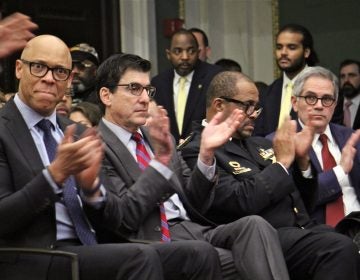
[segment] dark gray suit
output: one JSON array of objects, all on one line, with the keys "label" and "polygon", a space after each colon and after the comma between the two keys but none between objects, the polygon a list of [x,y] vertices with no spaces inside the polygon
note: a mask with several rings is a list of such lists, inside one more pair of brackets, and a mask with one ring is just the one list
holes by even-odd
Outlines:
[{"label": "dark gray suit", "polygon": [[[214,183],[207,180],[197,167],[192,174],[182,159],[175,150],[169,167],[174,173],[169,182],[156,170],[150,166],[142,173],[136,161],[127,148],[107,126],[101,121],[99,125],[99,129],[106,144],[104,164],[104,172],[111,181],[108,190],[116,194],[127,203],[118,204],[124,214],[123,222],[119,230],[124,236],[139,239],[160,240],[160,228],[159,203],[168,199],[172,194],[177,193],[192,221],[186,221],[179,219],[169,221],[171,236],[172,240],[205,240],[219,248],[224,274],[231,274],[228,279],[236,279],[240,277],[233,270],[229,258],[231,249],[236,268],[245,279],[288,279],[285,264],[282,260],[282,255],[277,235],[274,230],[264,220],[255,216],[247,217],[226,225],[217,226],[202,215],[207,209],[213,199]],[[142,127],[145,141],[149,143],[147,131]]]},{"label": "dark gray suit", "polygon": [[[28,128],[12,99],[0,112],[0,246],[15,246],[28,247],[55,248],[76,253],[79,257],[80,275],[81,279],[151,279],[158,280],[162,274],[180,279],[187,278],[188,274],[195,275],[198,269],[209,268],[211,276],[220,275],[220,269],[216,266],[218,262],[216,253],[206,249],[211,246],[193,243],[194,247],[174,246],[131,244],[105,244],[93,246],[73,246],[76,242],[62,242],[59,248],[60,244],[56,239],[56,227],[55,202],[59,201],[60,197],[56,195],[43,174],[44,166]],[[53,261],[50,257],[42,258],[15,256],[7,256],[0,259],[0,279],[67,279],[66,263],[62,261]],[[92,225],[96,229],[98,241],[103,242],[110,241],[109,236],[114,237],[113,230],[113,221],[122,217],[119,212],[113,212],[112,209],[117,209],[118,198],[109,191],[104,207],[97,209],[87,206],[84,202],[84,209]],[[178,269],[179,260],[193,261],[199,266],[187,271]],[[58,123],[62,130],[71,123],[68,119],[58,118]],[[200,256],[199,252],[208,252],[210,256]],[[162,262],[166,268],[163,273]],[[78,134],[82,131],[79,125]],[[204,279],[200,277],[190,279]]]}]

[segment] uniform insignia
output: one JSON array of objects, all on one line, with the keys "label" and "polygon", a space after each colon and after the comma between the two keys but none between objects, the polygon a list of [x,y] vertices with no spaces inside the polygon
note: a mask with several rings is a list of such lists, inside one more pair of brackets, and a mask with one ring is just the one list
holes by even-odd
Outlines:
[{"label": "uniform insignia", "polygon": [[230,161],[229,164],[233,169],[232,173],[235,175],[236,175],[247,172],[251,171],[251,169],[246,167],[242,167],[239,162],[234,161]]},{"label": "uniform insignia", "polygon": [[259,155],[265,160],[271,160],[273,163],[276,162],[276,158],[274,152],[272,148],[270,148],[266,150],[262,148],[257,149],[259,150]]},{"label": "uniform insignia", "polygon": [[202,89],[203,85],[202,84],[198,84],[198,89]]}]

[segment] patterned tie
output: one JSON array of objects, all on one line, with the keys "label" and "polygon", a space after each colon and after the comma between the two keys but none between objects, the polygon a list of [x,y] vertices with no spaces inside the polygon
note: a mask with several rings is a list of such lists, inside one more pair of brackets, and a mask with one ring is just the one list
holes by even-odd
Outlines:
[{"label": "patterned tie", "polygon": [[351,116],[349,107],[352,105],[352,101],[349,100],[344,103],[343,111],[344,109],[344,118],[343,122],[345,126],[350,128],[352,127],[351,122]]},{"label": "patterned tie", "polygon": [[282,124],[286,116],[289,116],[289,113],[291,109],[291,99],[293,87],[293,83],[290,81],[286,86],[285,93],[284,97],[281,103],[280,113],[279,116],[278,126],[279,128]]},{"label": "patterned tie", "polygon": [[[334,201],[330,202],[326,204],[326,224],[330,225],[334,227],[335,227],[338,222],[344,217],[344,210],[343,199],[342,195]],[[321,151],[323,164],[323,171],[326,171],[331,169],[337,165],[335,160],[331,154],[328,147],[328,138],[325,134],[321,134],[319,138],[319,139],[323,146]]]},{"label": "patterned tie", "polygon": [[[66,181],[64,184],[65,186],[63,190],[63,197],[64,203],[68,211],[70,217],[73,223],[75,231],[79,239],[83,245],[90,245],[97,244],[96,238],[94,232],[90,228],[80,204],[78,199],[76,187],[76,183],[72,175]],[[44,133],[43,139],[47,152],[50,163],[54,160],[58,144],[52,135],[51,130],[53,125],[50,121],[46,119],[42,119],[37,125]]]},{"label": "patterned tie", "polygon": [[[136,132],[134,132],[131,138],[136,142],[136,155],[138,163],[139,166],[141,170],[145,170],[147,166],[148,166],[151,159],[146,149],[144,141],[140,133]],[[164,204],[162,202],[159,207],[160,209],[161,231],[162,234],[161,239],[162,242],[169,242],[171,241],[169,228],[166,216]]]},{"label": "patterned tie", "polygon": [[186,103],[187,98],[185,89],[186,79],[185,77],[180,77],[179,82],[179,88],[178,92],[177,101],[176,116],[179,132],[180,136],[181,135],[183,127],[184,113],[185,113]]}]

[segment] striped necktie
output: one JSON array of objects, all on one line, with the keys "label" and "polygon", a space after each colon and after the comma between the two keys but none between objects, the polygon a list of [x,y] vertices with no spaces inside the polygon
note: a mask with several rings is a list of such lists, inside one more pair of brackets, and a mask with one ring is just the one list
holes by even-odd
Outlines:
[{"label": "striped necktie", "polygon": [[[80,204],[77,193],[76,183],[72,175],[64,183],[63,193],[63,197],[64,203],[71,219],[77,236],[83,245],[92,245],[97,244],[95,233],[91,230]],[[37,123],[37,127],[38,127],[44,132],[43,139],[48,155],[49,161],[51,163],[54,159],[56,154],[56,150],[58,145],[51,132],[51,128],[53,127],[52,123],[48,119],[43,119]]]},{"label": "striped necktie", "polygon": [[[332,201],[326,204],[326,224],[330,225],[334,227],[335,227],[338,222],[344,217],[344,212],[343,197],[342,195],[334,201]],[[328,146],[328,138],[325,134],[321,134],[319,138],[319,139],[323,146],[321,151],[323,164],[323,171],[326,171],[331,169],[337,165],[335,160],[331,153],[330,152]]]},{"label": "striped necktie", "polygon": [[[139,167],[142,171],[146,169],[150,162],[151,158],[149,154],[146,149],[144,141],[142,135],[138,132],[134,132],[136,133],[133,133],[131,138],[136,142],[136,156]],[[169,228],[166,216],[164,204],[162,202],[159,207],[160,209],[161,231],[162,234],[161,239],[162,242],[169,242],[171,241]]]}]

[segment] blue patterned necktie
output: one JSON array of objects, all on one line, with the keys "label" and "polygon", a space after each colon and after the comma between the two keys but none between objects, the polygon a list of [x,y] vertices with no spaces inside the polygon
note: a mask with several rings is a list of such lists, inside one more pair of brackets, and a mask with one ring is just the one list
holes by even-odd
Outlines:
[{"label": "blue patterned necktie", "polygon": [[[64,183],[65,186],[63,190],[63,197],[64,203],[68,211],[70,217],[73,223],[75,231],[79,239],[83,245],[90,245],[97,244],[96,238],[94,233],[91,229],[85,217],[78,198],[77,193],[76,187],[76,183],[72,175]],[[51,132],[52,124],[49,120],[43,119],[36,125],[44,132],[43,139],[47,152],[50,163],[54,160],[56,153],[57,145],[58,145]]]},{"label": "blue patterned necktie", "polygon": [[[146,149],[144,141],[140,133],[136,132],[132,134],[132,141],[133,139],[136,143],[136,155],[139,167],[141,170],[145,170],[147,166],[148,166],[151,159]],[[164,242],[169,242],[171,241],[169,228],[166,216],[164,204],[162,202],[159,207],[160,209],[161,231],[162,236],[161,237],[161,241]]]}]

